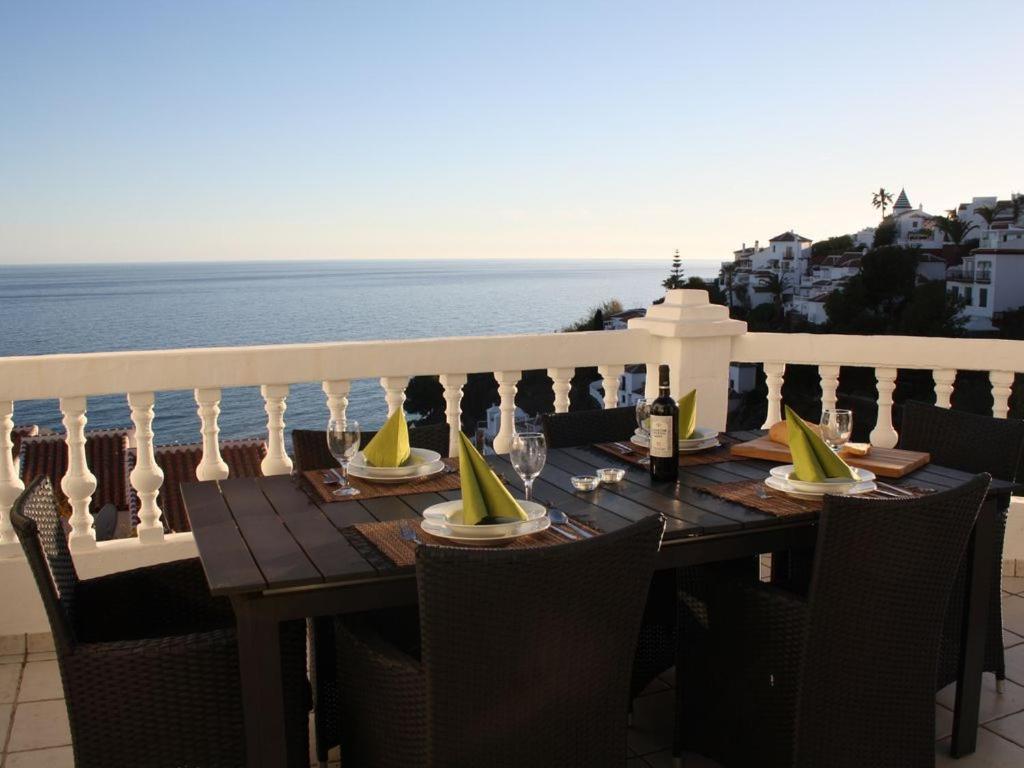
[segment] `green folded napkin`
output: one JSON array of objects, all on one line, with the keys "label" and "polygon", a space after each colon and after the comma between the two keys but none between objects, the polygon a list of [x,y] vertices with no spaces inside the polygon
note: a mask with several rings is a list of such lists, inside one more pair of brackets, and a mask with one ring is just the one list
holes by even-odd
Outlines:
[{"label": "green folded napkin", "polygon": [[369,443],[362,450],[364,458],[369,465],[376,467],[400,467],[409,460],[411,453],[408,428],[402,408],[397,408],[384,425]]},{"label": "green folded napkin", "polygon": [[680,440],[689,439],[693,437],[696,430],[696,401],[697,391],[694,389],[680,399],[678,406],[678,436]]},{"label": "green folded napkin", "polygon": [[465,435],[460,430],[459,466],[461,484],[463,524],[474,525],[489,517],[507,517],[527,521],[528,516],[503,483],[490,468],[484,459]]},{"label": "green folded napkin", "polygon": [[786,406],[785,411],[790,452],[794,466],[794,475],[797,480],[808,482],[822,482],[829,478],[856,479],[852,470],[824,441],[820,436],[810,429],[804,420]]}]

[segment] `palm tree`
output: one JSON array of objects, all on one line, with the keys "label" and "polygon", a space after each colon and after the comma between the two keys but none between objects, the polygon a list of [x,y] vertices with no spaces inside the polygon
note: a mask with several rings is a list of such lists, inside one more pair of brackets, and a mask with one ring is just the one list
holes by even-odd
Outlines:
[{"label": "palm tree", "polygon": [[992,206],[980,206],[975,208],[974,212],[985,220],[989,228],[991,228],[993,221],[999,213],[1012,205],[1006,201],[1000,201]]},{"label": "palm tree", "polygon": [[893,196],[881,186],[878,191],[873,194],[872,204],[877,209],[881,209],[883,219],[885,218],[887,205],[893,202]]},{"label": "palm tree", "polygon": [[727,305],[731,311],[733,304],[733,288],[734,274],[736,266],[735,263],[727,263],[722,265],[721,271],[725,289]]},{"label": "palm tree", "polygon": [[954,244],[961,245],[968,234],[973,230],[978,228],[977,224],[967,222],[958,218],[951,218],[936,216],[931,219],[932,224],[938,229]]}]

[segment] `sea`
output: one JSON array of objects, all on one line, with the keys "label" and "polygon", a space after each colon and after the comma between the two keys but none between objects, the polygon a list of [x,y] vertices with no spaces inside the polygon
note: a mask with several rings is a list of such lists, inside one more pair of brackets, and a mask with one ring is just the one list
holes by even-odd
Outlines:
[{"label": "sea", "polygon": [[[552,332],[593,313],[594,307],[615,298],[626,308],[646,306],[663,294],[661,283],[668,271],[667,261],[499,260],[351,260],[347,261],[311,261],[0,266],[0,357],[106,351]],[[158,444],[199,442],[199,424],[192,391],[157,392],[154,427]],[[224,389],[220,417],[221,439],[265,436],[266,419],[258,387]],[[319,382],[294,384],[287,403],[287,427],[322,428],[328,414]],[[379,427],[387,413],[382,390],[377,380],[353,381],[348,412],[368,430]],[[89,398],[88,428],[128,427],[131,423],[124,394]],[[15,422],[62,431],[61,416],[55,400],[16,402]],[[717,261],[683,261],[685,275],[709,279],[717,274]]]}]

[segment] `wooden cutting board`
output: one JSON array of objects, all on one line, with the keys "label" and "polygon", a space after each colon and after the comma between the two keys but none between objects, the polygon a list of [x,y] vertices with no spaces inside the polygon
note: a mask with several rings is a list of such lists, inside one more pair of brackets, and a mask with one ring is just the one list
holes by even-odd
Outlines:
[{"label": "wooden cutting board", "polygon": [[[866,456],[849,456],[841,454],[844,460],[852,466],[867,469],[882,477],[899,478],[927,464],[931,460],[928,453],[890,448],[873,447]],[[761,459],[784,464],[791,463],[792,459],[788,446],[772,441],[767,435],[754,440],[733,445],[730,449],[732,455],[747,458]]]}]

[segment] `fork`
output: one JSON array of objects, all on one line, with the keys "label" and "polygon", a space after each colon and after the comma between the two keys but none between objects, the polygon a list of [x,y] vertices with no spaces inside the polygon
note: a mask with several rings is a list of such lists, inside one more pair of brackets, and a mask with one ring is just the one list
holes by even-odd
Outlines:
[{"label": "fork", "polygon": [[423,543],[412,529],[406,521],[401,521],[399,527],[399,531],[400,535],[403,540],[410,541],[418,545]]}]

